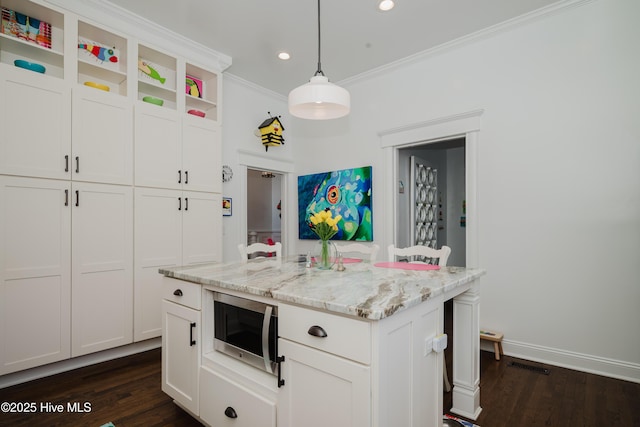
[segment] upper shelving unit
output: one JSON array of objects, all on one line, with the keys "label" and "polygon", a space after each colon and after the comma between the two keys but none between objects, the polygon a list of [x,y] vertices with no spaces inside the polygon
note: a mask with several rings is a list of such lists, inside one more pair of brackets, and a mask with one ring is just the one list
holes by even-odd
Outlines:
[{"label": "upper shelving unit", "polygon": [[0,0],[1,15],[0,30],[0,67],[13,67],[16,60],[27,61],[25,73],[33,73],[44,66],[44,74],[64,80],[72,88],[76,85],[85,85],[137,101],[150,102],[181,115],[191,115],[215,122],[220,121],[221,113],[219,106],[222,79],[215,65],[209,67],[198,63],[198,52],[186,58],[179,53],[163,50],[161,40],[158,46],[129,36],[102,25],[101,21],[86,15],[67,14],[64,8],[52,5],[48,8],[46,1],[12,0]]},{"label": "upper shelving unit", "polygon": [[186,63],[185,90],[185,107],[186,113],[195,110],[205,113],[205,118],[210,120],[217,121],[218,117],[217,105],[218,99],[218,79],[216,74],[189,63]]},{"label": "upper shelving unit", "polygon": [[12,66],[15,60],[23,60],[45,66],[45,74],[64,79],[64,18],[63,14],[42,6],[23,0],[0,0],[1,15],[0,32],[0,62]]},{"label": "upper shelving unit", "polygon": [[177,70],[177,62],[176,58],[153,49],[144,45],[138,45],[138,100],[143,100],[151,98],[157,99],[162,101],[162,106],[176,110],[177,106],[177,82],[176,78]]},{"label": "upper shelving unit", "polygon": [[127,95],[127,40],[122,37],[108,31],[87,23],[78,21],[78,53],[77,57],[78,63],[78,83],[100,88],[125,96]]}]

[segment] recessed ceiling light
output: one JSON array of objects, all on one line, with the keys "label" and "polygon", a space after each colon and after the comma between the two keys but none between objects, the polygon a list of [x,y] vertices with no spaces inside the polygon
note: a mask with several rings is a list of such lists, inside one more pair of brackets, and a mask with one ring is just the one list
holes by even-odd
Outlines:
[{"label": "recessed ceiling light", "polygon": [[278,53],[278,58],[282,60],[286,60],[290,59],[290,54],[286,52],[282,52]]},{"label": "recessed ceiling light", "polygon": [[378,4],[378,6],[379,10],[383,11],[387,11],[391,10],[394,6],[395,5],[393,0],[380,0]]}]

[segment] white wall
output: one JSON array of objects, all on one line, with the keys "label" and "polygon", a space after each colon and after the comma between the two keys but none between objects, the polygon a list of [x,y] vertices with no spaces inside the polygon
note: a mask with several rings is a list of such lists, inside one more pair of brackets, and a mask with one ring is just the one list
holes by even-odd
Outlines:
[{"label": "white wall", "polygon": [[489,272],[483,280],[481,326],[504,332],[506,353],[640,381],[640,341],[635,331],[640,325],[640,284],[636,264],[640,255],[640,58],[638,54],[640,3],[636,0],[594,0],[530,22],[525,25],[450,49],[347,83],[352,99],[352,112],[348,117],[328,122],[305,122],[294,118],[296,142],[294,156],[297,170],[300,174],[371,164],[373,168],[374,238],[384,247],[381,213],[390,196],[383,193],[384,161],[378,131],[484,108],[478,145],[479,264]]},{"label": "white wall", "polygon": [[[281,162],[292,163],[292,147],[294,143],[289,127],[288,112],[285,98],[232,76],[225,75],[223,82],[223,109],[224,113],[222,130],[223,152],[223,164],[230,165],[234,172],[232,180],[223,184],[223,196],[233,198],[233,216],[223,218],[223,261],[235,261],[239,256],[236,248],[239,243],[246,241],[247,209],[246,162],[243,158],[252,157],[250,166],[267,170],[278,169]],[[283,125],[285,142],[282,147],[270,147],[267,152],[254,132],[268,116],[268,111],[273,115],[282,116],[281,121]]]}]

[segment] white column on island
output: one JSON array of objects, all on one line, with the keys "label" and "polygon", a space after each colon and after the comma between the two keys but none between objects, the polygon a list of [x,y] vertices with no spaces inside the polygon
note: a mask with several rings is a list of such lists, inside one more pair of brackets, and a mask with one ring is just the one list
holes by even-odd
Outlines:
[{"label": "white column on island", "polygon": [[474,286],[464,293],[454,298],[453,307],[453,376],[452,405],[451,412],[475,420],[482,410],[480,406],[480,349],[479,326],[479,306],[480,298],[478,286]]}]

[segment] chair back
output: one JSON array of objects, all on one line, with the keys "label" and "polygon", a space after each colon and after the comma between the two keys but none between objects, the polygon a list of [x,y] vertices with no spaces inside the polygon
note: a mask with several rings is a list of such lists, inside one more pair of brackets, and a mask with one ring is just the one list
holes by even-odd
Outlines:
[{"label": "chair back", "polygon": [[255,243],[247,246],[243,244],[239,244],[238,247],[241,257],[241,261],[246,263],[251,255],[259,254],[253,258],[263,258],[268,257],[275,258],[280,262],[282,255],[282,247],[281,242],[277,242],[273,245],[269,245],[262,243]]},{"label": "chair back", "polygon": [[380,248],[379,245],[374,244],[370,245],[366,245],[361,243],[357,243],[339,244],[336,243],[337,251],[344,256],[349,253],[355,253],[367,255],[364,259],[372,263],[376,261],[378,252]]},{"label": "chair back", "polygon": [[448,257],[451,253],[451,248],[447,246],[443,246],[439,249],[436,249],[421,245],[412,246],[404,248],[397,248],[392,244],[388,246],[388,261],[392,262],[396,261],[396,256],[414,257],[415,256],[431,258],[438,258],[438,266],[447,266]]}]

